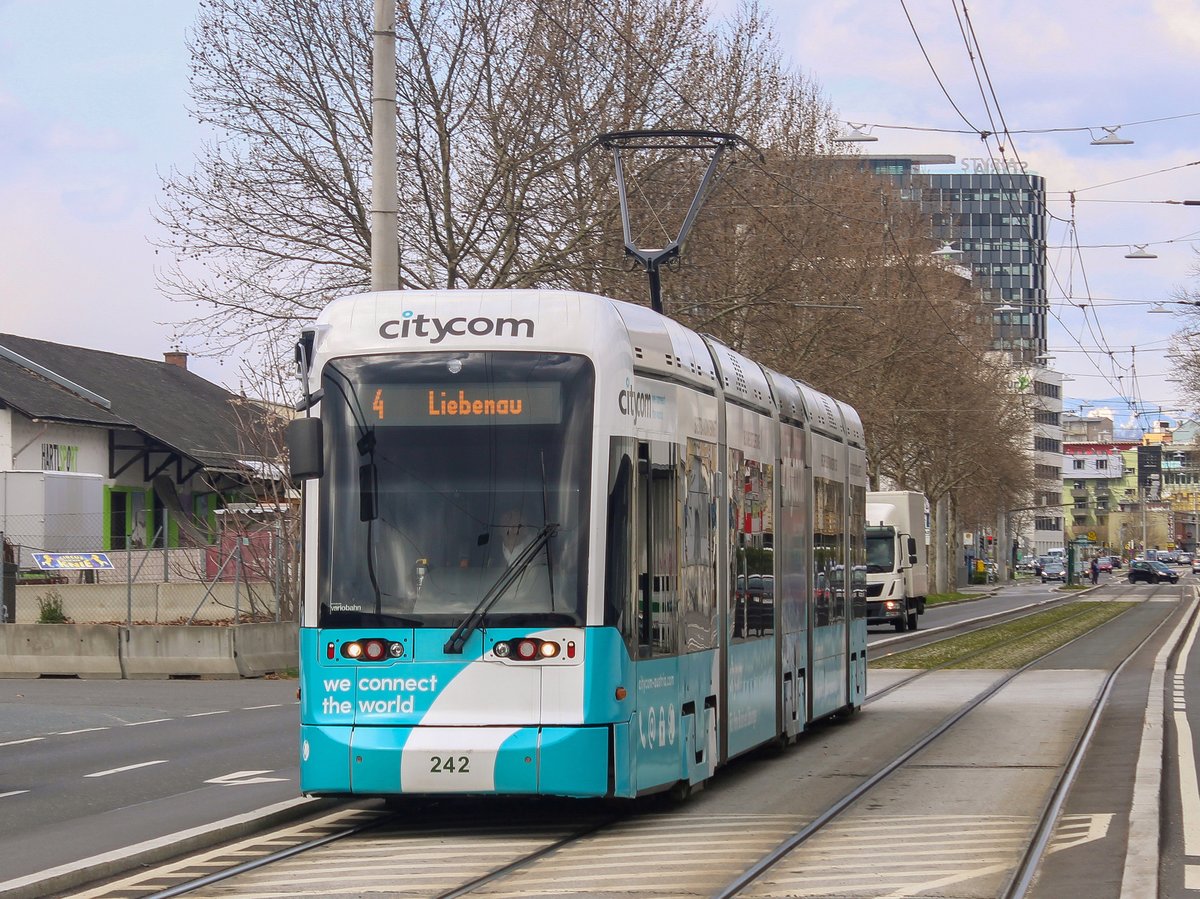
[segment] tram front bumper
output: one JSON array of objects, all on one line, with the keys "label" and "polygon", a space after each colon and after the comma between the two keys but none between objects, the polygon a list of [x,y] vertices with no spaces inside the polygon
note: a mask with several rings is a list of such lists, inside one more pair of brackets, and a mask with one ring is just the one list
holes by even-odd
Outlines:
[{"label": "tram front bumper", "polygon": [[376,795],[464,793],[487,794],[533,794],[587,797],[608,796],[611,737],[609,727],[435,727],[305,726],[301,728],[301,791],[309,795]]}]

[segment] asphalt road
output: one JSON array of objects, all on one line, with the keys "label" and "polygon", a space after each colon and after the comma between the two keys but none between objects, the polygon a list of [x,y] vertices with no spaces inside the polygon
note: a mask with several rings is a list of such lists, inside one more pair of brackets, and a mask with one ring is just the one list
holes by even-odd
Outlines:
[{"label": "asphalt road", "polygon": [[60,679],[0,679],[0,881],[5,881],[245,813],[298,797],[296,681],[269,680],[219,681],[115,681]]}]

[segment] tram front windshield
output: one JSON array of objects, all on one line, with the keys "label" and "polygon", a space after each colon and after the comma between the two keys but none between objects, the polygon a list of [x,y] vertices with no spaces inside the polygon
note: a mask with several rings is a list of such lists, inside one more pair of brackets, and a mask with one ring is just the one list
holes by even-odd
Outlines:
[{"label": "tram front windshield", "polygon": [[332,360],[324,369],[322,406],[326,471],[321,483],[318,565],[320,604],[318,627],[456,627],[483,603],[487,609],[484,626],[582,626],[585,621],[585,568],[594,372],[588,359],[566,354],[488,352],[484,353],[427,353]]}]

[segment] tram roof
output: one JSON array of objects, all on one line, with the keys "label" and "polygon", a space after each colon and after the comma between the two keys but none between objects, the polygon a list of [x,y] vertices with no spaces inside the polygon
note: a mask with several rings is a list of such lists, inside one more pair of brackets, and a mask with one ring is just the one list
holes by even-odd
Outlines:
[{"label": "tram roof", "polygon": [[[585,350],[603,343],[607,332],[626,331],[635,369],[711,390],[719,383],[724,394],[746,405],[768,412],[777,405],[783,418],[808,424],[821,433],[862,444],[862,423],[855,411],[804,383],[767,369],[712,337],[700,335],[645,306],[578,291],[527,289],[493,290],[422,290],[373,292],[339,298],[326,305],[313,328],[330,336],[321,340],[320,352],[329,355],[394,351],[401,335],[409,348],[413,339],[424,339],[432,348],[439,344],[450,321],[462,330],[476,325],[483,332],[488,322],[531,319],[533,325],[522,332],[521,349]],[[554,323],[551,332],[536,326],[548,318]],[[485,332],[480,339],[502,340]]]}]

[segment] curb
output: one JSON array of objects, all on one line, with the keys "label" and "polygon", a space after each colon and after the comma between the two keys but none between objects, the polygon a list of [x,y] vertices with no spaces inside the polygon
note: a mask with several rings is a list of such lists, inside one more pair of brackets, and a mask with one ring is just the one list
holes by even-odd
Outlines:
[{"label": "curb", "polygon": [[216,822],[188,829],[0,883],[0,896],[4,899],[34,899],[129,874],[137,868],[162,862],[217,845],[228,840],[258,833],[265,829],[320,813],[341,804],[341,800],[299,797]]}]

